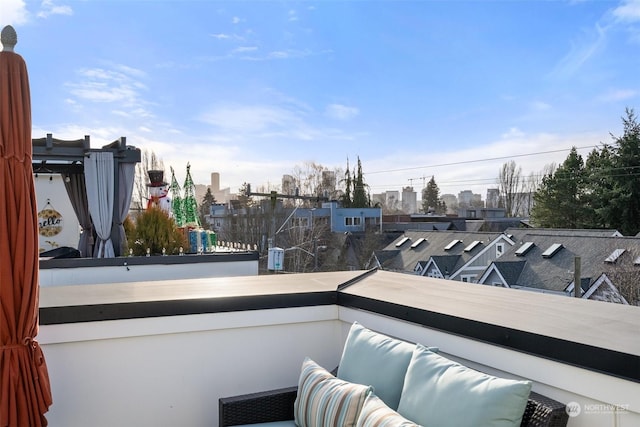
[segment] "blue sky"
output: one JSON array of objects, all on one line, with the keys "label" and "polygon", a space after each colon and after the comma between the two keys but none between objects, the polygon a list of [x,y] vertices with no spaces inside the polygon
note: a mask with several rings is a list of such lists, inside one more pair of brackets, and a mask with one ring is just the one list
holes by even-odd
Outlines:
[{"label": "blue sky", "polygon": [[622,133],[622,117],[627,106],[640,112],[640,1],[363,1],[291,1],[51,0],[39,1],[1,0],[0,25],[12,24],[18,33],[17,51],[27,60],[31,86],[34,138],[53,132],[55,138],[77,139],[89,134],[94,148],[126,135],[129,144],[155,152],[181,181],[188,161],[196,183],[208,184],[211,171],[221,173],[221,186],[236,190],[243,183],[278,186],[283,175],[308,162],[341,169],[359,156],[372,194],[411,185],[419,191],[424,179],[434,175],[442,194],[470,189],[485,196],[487,187],[494,187],[501,164],[513,158],[525,174],[541,172],[545,164],[563,161],[571,147],[593,147]]}]

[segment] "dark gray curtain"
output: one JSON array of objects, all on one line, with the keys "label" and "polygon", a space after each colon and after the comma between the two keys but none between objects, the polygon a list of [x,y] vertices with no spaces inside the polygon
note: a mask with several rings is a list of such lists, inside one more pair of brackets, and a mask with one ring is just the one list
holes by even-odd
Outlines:
[{"label": "dark gray curtain", "polygon": [[93,226],[89,212],[85,182],[83,174],[77,174],[61,173],[63,180],[68,195],[77,218],[82,229],[77,248],[82,257],[92,257],[93,253],[92,249],[94,244],[93,231]]},{"label": "dark gray curtain", "polygon": [[135,163],[119,163],[118,174],[118,200],[116,200],[118,212],[118,217],[113,219],[116,227],[117,225],[117,232],[114,236],[114,248],[116,256],[122,256],[125,247],[126,239],[126,234],[123,224],[129,212],[133,191],[135,176]]}]

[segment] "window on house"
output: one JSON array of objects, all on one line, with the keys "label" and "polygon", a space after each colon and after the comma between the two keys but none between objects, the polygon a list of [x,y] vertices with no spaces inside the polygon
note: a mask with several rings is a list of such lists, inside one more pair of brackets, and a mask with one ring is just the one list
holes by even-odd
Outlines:
[{"label": "window on house", "polygon": [[437,268],[432,268],[427,274],[428,277],[437,278],[442,278]]},{"label": "window on house", "polygon": [[345,217],[345,225],[348,226],[359,226],[361,223],[361,218],[359,217]]},{"label": "window on house", "polygon": [[362,219],[358,216],[347,216],[349,217],[345,217],[344,221],[345,225],[360,225],[360,220]]},{"label": "window on house", "polygon": [[475,275],[465,275],[461,276],[461,279],[463,282],[474,283]]},{"label": "window on house", "polygon": [[498,258],[503,255],[505,248],[505,247],[504,243],[497,243],[496,246],[496,257]]}]

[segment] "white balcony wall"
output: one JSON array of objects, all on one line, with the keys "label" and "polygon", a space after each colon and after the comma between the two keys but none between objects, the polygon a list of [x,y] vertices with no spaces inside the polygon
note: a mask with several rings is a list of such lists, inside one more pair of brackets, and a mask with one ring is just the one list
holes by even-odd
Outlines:
[{"label": "white balcony wall", "polygon": [[199,263],[175,264],[161,264],[133,265],[129,262],[127,257],[117,259],[122,262],[116,266],[103,266],[98,269],[93,266],[68,268],[41,268],[39,276],[40,286],[86,285],[91,284],[115,283],[186,279],[245,276],[258,275],[258,261],[203,262]]},{"label": "white balcony wall", "polygon": [[[50,427],[122,426],[218,426],[218,398],[293,385],[297,382],[299,366],[306,355],[332,370],[337,365],[349,325],[356,320],[370,328],[408,340],[439,347],[444,354],[484,371],[510,377],[525,377],[534,381],[534,390],[563,402],[578,402],[583,413],[569,419],[569,427],[637,427],[640,423],[640,386],[636,383],[509,350],[363,311],[330,305],[317,307],[293,308],[52,325],[42,325],[38,338],[43,347],[50,374],[54,402],[47,416]],[[610,410],[613,404],[623,405],[624,410],[616,412]]]}]

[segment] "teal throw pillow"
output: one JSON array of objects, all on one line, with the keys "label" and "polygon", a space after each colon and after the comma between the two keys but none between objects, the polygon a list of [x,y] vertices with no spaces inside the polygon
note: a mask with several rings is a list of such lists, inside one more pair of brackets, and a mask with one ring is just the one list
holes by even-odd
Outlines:
[{"label": "teal throw pillow", "polygon": [[430,351],[421,345],[417,345],[408,368],[398,409],[399,414],[426,427],[519,427],[527,402],[531,387],[531,382],[506,379],[485,374],[471,369]]},{"label": "teal throw pillow", "polygon": [[345,343],[340,363],[338,368],[337,377],[350,382],[372,386],[375,393],[386,405],[395,410],[398,406],[406,372],[414,350],[415,345],[372,331],[355,322],[351,327]]}]

